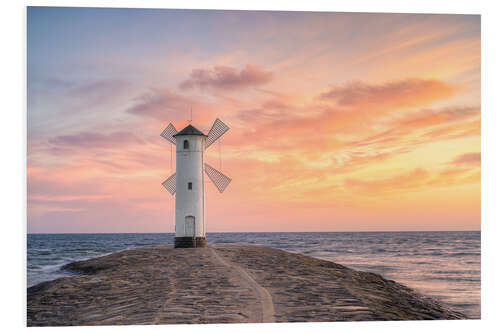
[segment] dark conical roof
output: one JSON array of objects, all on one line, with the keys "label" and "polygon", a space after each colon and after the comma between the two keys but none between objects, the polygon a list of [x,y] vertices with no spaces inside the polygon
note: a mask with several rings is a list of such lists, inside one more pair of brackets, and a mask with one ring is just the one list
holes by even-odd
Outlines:
[{"label": "dark conical roof", "polygon": [[183,129],[173,136],[174,137],[184,135],[198,135],[207,136],[193,126],[191,125],[189,125]]}]

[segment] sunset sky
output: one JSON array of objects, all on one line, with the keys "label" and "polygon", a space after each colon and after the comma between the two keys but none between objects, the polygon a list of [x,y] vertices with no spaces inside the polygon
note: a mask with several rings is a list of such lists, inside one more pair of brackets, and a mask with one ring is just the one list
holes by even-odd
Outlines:
[{"label": "sunset sky", "polygon": [[27,18],[28,150],[27,154],[28,200],[28,232],[174,232],[174,199],[160,184],[175,171],[175,161],[171,161],[171,145],[159,135],[171,121],[179,131],[187,125],[192,107],[194,126],[207,133],[216,117],[232,128],[206,152],[206,161],[233,179],[222,195],[206,180],[206,231],[374,231],[397,230],[480,230],[481,130],[481,36],[479,15],[447,15],[172,10],[160,9],[110,9],[29,7]]}]

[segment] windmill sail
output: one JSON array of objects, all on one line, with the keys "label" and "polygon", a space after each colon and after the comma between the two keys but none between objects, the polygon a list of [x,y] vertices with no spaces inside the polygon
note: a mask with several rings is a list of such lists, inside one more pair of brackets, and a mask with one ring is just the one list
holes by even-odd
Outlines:
[{"label": "windmill sail", "polygon": [[176,141],[173,135],[177,134],[178,131],[175,128],[172,124],[171,122],[160,135],[164,138],[170,142],[175,145],[176,143]]},{"label": "windmill sail", "polygon": [[228,177],[209,165],[205,163],[205,171],[208,176],[217,188],[220,193],[224,191],[231,181],[231,178]]},{"label": "windmill sail", "polygon": [[165,188],[169,192],[173,195],[175,194],[176,190],[176,172],[169,177],[169,178],[165,180],[162,184]]},{"label": "windmill sail", "polygon": [[206,137],[205,149],[209,147],[211,145],[226,132],[229,130],[229,127],[218,118],[214,121],[214,123],[208,134],[207,139]]}]

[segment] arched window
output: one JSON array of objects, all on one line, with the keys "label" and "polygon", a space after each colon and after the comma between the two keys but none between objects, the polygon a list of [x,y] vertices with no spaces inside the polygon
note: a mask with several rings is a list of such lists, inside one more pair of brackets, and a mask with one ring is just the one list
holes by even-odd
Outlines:
[{"label": "arched window", "polygon": [[184,149],[189,149],[189,141],[188,140],[184,140],[183,145]]},{"label": "arched window", "polygon": [[192,182],[188,182],[188,190],[192,190]]}]

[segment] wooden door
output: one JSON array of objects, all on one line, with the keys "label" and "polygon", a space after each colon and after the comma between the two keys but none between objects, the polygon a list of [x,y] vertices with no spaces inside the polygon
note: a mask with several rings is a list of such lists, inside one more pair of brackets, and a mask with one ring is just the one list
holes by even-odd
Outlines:
[{"label": "wooden door", "polygon": [[185,236],[188,237],[195,237],[195,217],[193,216],[186,216],[185,219]]}]

